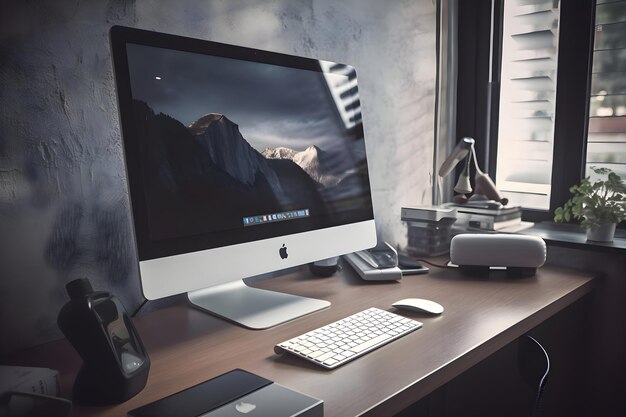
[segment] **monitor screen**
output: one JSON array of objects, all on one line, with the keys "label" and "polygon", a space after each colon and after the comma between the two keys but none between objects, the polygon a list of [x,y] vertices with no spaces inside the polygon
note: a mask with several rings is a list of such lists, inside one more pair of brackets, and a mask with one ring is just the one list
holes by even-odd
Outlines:
[{"label": "monitor screen", "polygon": [[[127,171],[139,260],[144,261],[202,251],[232,247],[365,222],[373,229],[373,213],[356,71],[351,66],[129,28],[113,27],[111,36]],[[370,238],[344,246],[346,252],[374,245]],[[319,259],[310,240],[309,261]],[[245,276],[271,267],[239,271]],[[248,255],[255,247],[245,245]],[[346,242],[354,237],[343,236]]]}]

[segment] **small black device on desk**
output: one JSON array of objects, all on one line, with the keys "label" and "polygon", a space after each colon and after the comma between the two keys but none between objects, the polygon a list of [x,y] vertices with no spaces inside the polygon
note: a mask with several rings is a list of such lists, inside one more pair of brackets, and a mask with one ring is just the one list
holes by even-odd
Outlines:
[{"label": "small black device on desk", "polygon": [[71,399],[78,404],[97,405],[117,404],[125,401],[139,393],[146,384],[150,367],[150,360],[146,350],[130,318],[120,300],[108,292],[94,291],[88,279],[84,278],[71,281],[66,287],[70,300],[61,309],[56,323],[84,361],[74,383]]},{"label": "small black device on desk", "polygon": [[402,254],[398,254],[398,266],[401,270],[403,275],[412,275],[425,274],[429,272],[429,268],[425,267],[418,261],[412,258]]}]

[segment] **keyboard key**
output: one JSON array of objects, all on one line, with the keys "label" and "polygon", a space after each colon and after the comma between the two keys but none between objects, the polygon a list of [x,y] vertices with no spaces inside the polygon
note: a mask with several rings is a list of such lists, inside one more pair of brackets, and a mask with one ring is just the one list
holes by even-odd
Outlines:
[{"label": "keyboard key", "polygon": [[328,352],[324,354],[315,358],[316,361],[323,362],[331,358],[335,355],[334,352]]},{"label": "keyboard key", "polygon": [[372,339],[357,346],[351,348],[350,350],[356,353],[359,353],[369,348],[374,346],[383,341],[391,338],[391,336],[387,334],[383,334],[381,335],[376,337]]}]

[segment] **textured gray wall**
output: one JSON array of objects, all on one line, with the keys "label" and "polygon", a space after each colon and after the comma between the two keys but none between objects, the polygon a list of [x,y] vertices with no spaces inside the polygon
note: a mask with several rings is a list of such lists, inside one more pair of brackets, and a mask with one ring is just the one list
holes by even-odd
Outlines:
[{"label": "textured gray wall", "polygon": [[130,311],[141,301],[134,250],[131,237],[119,125],[108,40],[109,27],[118,24],[352,64],[358,69],[377,225],[386,240],[402,246],[406,239],[398,216],[401,204],[430,204],[430,179],[432,172],[435,65],[435,6],[432,0],[283,0],[259,1],[237,0],[135,1],[113,0],[3,0],[0,4],[0,310],[1,354],[59,337],[55,322],[58,310],[65,301],[64,283],[85,275],[95,281],[95,287],[117,293]]}]

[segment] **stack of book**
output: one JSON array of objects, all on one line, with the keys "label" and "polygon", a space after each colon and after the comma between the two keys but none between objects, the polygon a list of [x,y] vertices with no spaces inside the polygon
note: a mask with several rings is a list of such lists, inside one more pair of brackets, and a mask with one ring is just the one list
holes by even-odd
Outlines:
[{"label": "stack of book", "polygon": [[455,205],[457,212],[457,225],[461,225],[466,227],[471,230],[514,233],[532,227],[533,223],[522,221],[522,212],[521,207],[517,206],[496,208],[485,208],[459,205]]},{"label": "stack of book", "polygon": [[451,229],[456,217],[456,210],[453,208],[448,208],[428,206],[401,207],[401,220],[405,222],[407,226],[407,251],[410,256],[438,256],[449,252],[451,236]]}]

